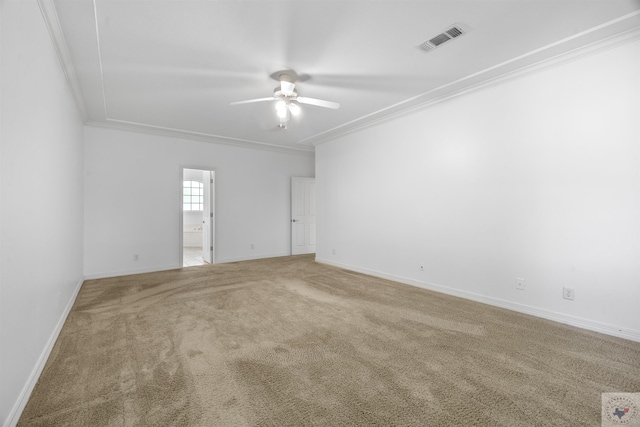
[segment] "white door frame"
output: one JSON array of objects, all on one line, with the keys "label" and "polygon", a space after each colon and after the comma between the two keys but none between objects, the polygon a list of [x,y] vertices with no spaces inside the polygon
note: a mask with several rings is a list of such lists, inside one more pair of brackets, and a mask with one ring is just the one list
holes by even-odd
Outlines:
[{"label": "white door frame", "polygon": [[202,256],[205,263],[214,263],[214,243],[213,239],[214,235],[214,202],[213,197],[214,193],[213,189],[215,185],[215,174],[211,171],[202,171],[203,181],[203,188],[204,192],[203,197],[203,216],[202,214],[203,232]]},{"label": "white door frame", "polygon": [[[212,172],[215,178],[215,168],[204,166],[200,166],[180,165],[179,171],[178,194],[177,201],[178,199],[179,217],[179,268],[183,268],[184,259],[183,246],[184,242],[183,233],[184,221],[183,198],[183,192],[184,170],[187,169],[206,171]],[[214,248],[212,258],[212,263],[215,263],[215,242],[216,242],[215,238],[216,208],[215,198],[216,190],[215,192],[216,181],[214,177],[214,182],[210,189],[210,194],[212,205],[213,220],[211,226],[211,240]]]}]

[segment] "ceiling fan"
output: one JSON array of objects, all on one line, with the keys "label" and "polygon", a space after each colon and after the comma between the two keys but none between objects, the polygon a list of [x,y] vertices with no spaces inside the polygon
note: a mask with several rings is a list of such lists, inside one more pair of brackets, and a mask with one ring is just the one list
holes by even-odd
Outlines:
[{"label": "ceiling fan", "polygon": [[236,105],[269,101],[277,101],[275,105],[277,115],[280,120],[280,128],[287,129],[287,124],[291,115],[296,116],[300,114],[301,109],[298,104],[304,104],[333,109],[338,109],[341,105],[336,102],[306,97],[299,96],[295,88],[295,80],[301,80],[294,71],[284,71],[271,74],[273,78],[279,80],[280,85],[274,89],[273,96],[268,97],[251,99],[242,101],[231,102],[230,105]]}]

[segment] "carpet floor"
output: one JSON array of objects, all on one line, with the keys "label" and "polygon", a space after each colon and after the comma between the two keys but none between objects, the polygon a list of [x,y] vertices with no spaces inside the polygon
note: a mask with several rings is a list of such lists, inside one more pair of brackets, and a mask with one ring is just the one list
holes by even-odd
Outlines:
[{"label": "carpet floor", "polygon": [[20,419],[19,426],[510,426],[600,426],[602,392],[640,392],[640,344],[465,300],[316,263],[312,256],[296,256],[216,265],[90,281],[84,283],[39,380]]}]

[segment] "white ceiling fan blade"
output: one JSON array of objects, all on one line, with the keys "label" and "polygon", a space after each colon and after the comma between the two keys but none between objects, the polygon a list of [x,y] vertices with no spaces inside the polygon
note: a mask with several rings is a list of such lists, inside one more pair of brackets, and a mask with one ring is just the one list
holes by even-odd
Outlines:
[{"label": "white ceiling fan blade", "polygon": [[252,99],[241,101],[232,102],[228,105],[236,105],[252,103],[277,100],[273,97],[266,97],[264,98],[260,98]]},{"label": "white ceiling fan blade", "polygon": [[336,102],[305,97],[297,97],[295,100],[303,104],[315,105],[316,106],[334,109],[338,109],[340,106],[340,104]]}]

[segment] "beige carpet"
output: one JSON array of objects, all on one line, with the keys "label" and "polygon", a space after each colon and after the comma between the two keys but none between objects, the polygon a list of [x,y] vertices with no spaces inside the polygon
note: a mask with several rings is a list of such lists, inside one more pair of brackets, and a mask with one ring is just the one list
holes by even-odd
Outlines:
[{"label": "beige carpet", "polygon": [[20,421],[21,426],[431,426],[600,426],[601,392],[613,391],[640,392],[640,344],[594,333],[444,295],[315,263],[309,255],[218,265],[85,282]]}]

